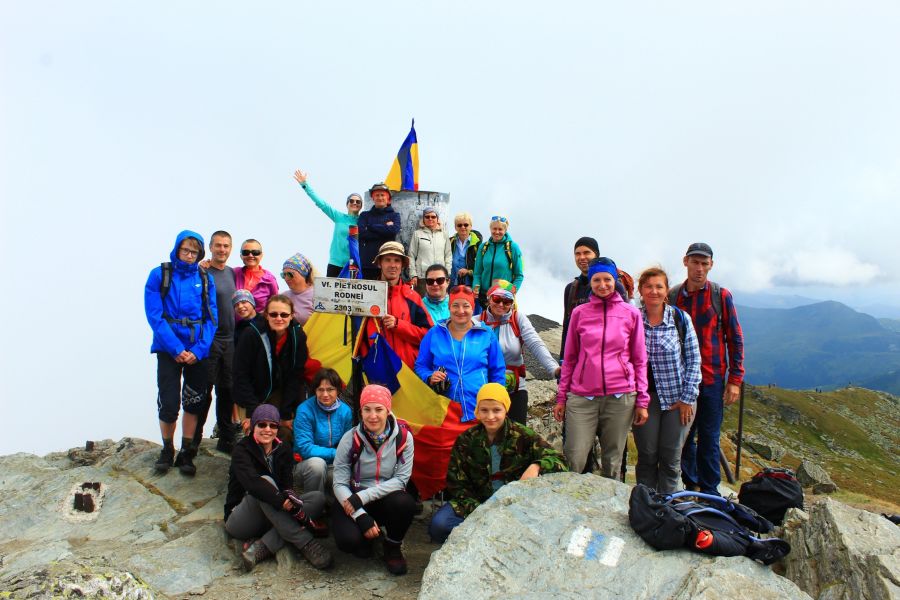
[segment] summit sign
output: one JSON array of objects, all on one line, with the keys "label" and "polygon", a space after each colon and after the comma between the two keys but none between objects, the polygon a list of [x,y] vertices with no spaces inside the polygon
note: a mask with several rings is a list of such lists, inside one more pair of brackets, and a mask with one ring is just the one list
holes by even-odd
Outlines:
[{"label": "summit sign", "polygon": [[381,281],[337,278],[317,277],[314,281],[314,293],[313,308],[317,312],[344,314],[349,316],[372,317],[383,317],[387,312],[387,282]]}]

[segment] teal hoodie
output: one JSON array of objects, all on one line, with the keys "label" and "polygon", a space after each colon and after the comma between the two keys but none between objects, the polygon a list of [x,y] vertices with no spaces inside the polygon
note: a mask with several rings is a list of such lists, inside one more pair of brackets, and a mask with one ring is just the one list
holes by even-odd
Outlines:
[{"label": "teal hoodie", "polygon": [[348,237],[349,233],[348,228],[352,225],[358,225],[358,216],[339,211],[322,200],[308,184],[304,182],[301,186],[310,198],[334,223],[334,229],[329,254],[329,264],[344,267],[349,259]]}]

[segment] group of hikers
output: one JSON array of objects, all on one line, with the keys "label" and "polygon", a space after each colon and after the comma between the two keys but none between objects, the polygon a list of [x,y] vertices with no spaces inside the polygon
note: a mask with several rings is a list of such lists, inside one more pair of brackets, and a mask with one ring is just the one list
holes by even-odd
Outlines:
[{"label": "group of hikers", "polygon": [[[508,216],[491,216],[488,237],[474,230],[470,213],[455,215],[453,236],[446,233],[436,208],[425,208],[407,246],[398,240],[402,216],[391,206],[392,191],[379,182],[368,191],[374,206],[364,211],[360,194],[349,194],[343,213],[317,196],[303,171],[293,176],[312,201],[335,223],[326,276],[339,276],[351,257],[347,228],[357,227],[362,276],[388,282],[386,315],[366,319],[360,334],[364,347],[379,338],[425,383],[450,401],[441,425],[423,425],[415,431],[392,411],[393,395],[385,382],[371,381],[357,390],[358,406],[349,406],[340,374],[310,358],[303,326],[313,313],[315,267],[300,252],[284,260],[280,274],[288,290],[280,291],[277,276],[262,267],[262,243],[249,238],[240,245],[241,268],[228,267],[233,237],[223,230],[212,233],[207,254],[202,235],[191,231],[179,232],[168,261],[152,270],[145,286],[145,311],[153,333],[151,352],[157,355],[158,415],[163,446],[154,469],[163,474],[173,467],[191,477],[207,415],[215,398],[217,450],[232,454],[225,511],[225,530],[241,543],[241,559],[248,570],[290,543],[316,568],[331,567],[333,555],[314,538],[332,535],[339,550],[360,557],[372,557],[375,540],[381,540],[385,565],[393,575],[408,572],[401,544],[422,500],[445,499],[430,521],[429,534],[438,543],[504,484],[556,471],[592,472],[595,442],[599,436],[601,475],[614,478],[620,473],[629,430],[637,446],[636,480],[664,494],[683,488],[715,495],[720,482],[719,435],[724,407],[736,401],[743,375],[743,339],[731,293],[708,279],[714,253],[707,243],[692,243],[685,252],[686,281],[671,288],[665,270],[655,266],[642,271],[637,282],[601,253],[596,239],[585,236],[574,242],[574,260],[579,273],[563,292],[564,312],[560,360],[555,359],[516,302],[524,280],[521,248],[510,238]],[[528,404],[524,355],[526,348],[559,387],[552,416],[565,425],[562,454],[527,426]],[[178,412],[182,412],[181,449],[174,449]]]}]

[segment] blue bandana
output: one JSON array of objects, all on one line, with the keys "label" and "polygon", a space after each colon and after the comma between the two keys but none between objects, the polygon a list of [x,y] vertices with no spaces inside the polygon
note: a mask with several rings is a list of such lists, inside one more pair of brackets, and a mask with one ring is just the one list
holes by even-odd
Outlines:
[{"label": "blue bandana", "polygon": [[595,274],[600,273],[607,273],[611,274],[614,280],[618,281],[618,274],[616,265],[613,260],[602,256],[591,263],[588,270],[588,282],[592,279]]}]

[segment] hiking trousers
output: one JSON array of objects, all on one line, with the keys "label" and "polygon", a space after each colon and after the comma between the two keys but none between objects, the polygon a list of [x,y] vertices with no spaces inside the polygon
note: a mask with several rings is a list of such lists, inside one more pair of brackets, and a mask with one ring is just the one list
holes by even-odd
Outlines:
[{"label": "hiking trousers", "polygon": [[156,353],[158,363],[157,370],[158,395],[157,399],[158,415],[159,420],[165,423],[175,423],[178,417],[180,404],[186,413],[197,415],[203,410],[207,385],[207,368],[205,359],[190,365],[176,362],[172,356],[164,351]]},{"label": "hiking trousers", "polygon": [[721,481],[720,452],[719,440],[724,410],[724,382],[720,380],[710,385],[701,384],[697,401],[695,418],[684,445],[681,462],[682,478],[686,488],[698,485],[701,492],[718,495],[718,487]]},{"label": "hiking trousers", "polygon": [[[212,342],[209,354],[204,360],[207,364],[207,377],[208,385],[204,405],[198,416],[198,432],[202,432],[207,419],[209,410],[212,406],[213,390],[215,390],[215,414],[220,436],[224,436],[230,428],[233,408],[232,389],[232,367],[235,343],[233,336],[222,337],[216,336]],[[199,435],[194,437],[199,439]]]},{"label": "hiking trousers", "polygon": [[[285,543],[289,543],[300,549],[313,539],[313,534],[286,511],[279,509],[259,500],[250,494],[246,494],[241,502],[234,508],[225,525],[226,531],[233,537],[240,540],[247,540],[261,538],[266,547],[274,554],[283,547]],[[307,492],[300,496],[304,503],[304,510],[311,519],[317,519],[322,515],[325,505],[325,496],[320,492]]]},{"label": "hiking trousers", "polygon": [[312,457],[295,464],[293,471],[295,484],[302,481],[302,488],[305,492],[312,491],[320,491],[329,495],[333,494],[332,488],[333,480],[333,464],[327,464],[325,460],[319,457]]},{"label": "hiking trousers", "polygon": [[616,479],[619,475],[623,455],[634,412],[636,393],[632,392],[619,395],[596,396],[590,399],[574,394],[568,394],[565,415],[565,432],[564,451],[569,463],[570,470],[580,474],[584,469],[589,454],[599,430],[601,450],[601,472],[604,477]]},{"label": "hiking trousers", "polygon": [[[385,537],[391,541],[401,542],[405,536],[414,516],[415,510],[415,500],[407,491],[395,491],[377,500],[365,504],[363,508],[378,524],[380,528],[384,530]],[[342,551],[348,553],[358,553],[365,547],[370,545],[373,540],[366,540],[353,517],[347,516],[341,503],[335,502],[332,506],[332,531],[337,547]]]},{"label": "hiking trousers", "polygon": [[680,425],[680,411],[676,408],[662,412],[658,395],[651,391],[648,409],[648,420],[643,426],[633,426],[633,434],[638,453],[636,469],[636,481],[645,485],[661,493],[672,493],[680,489],[680,468],[682,448],[694,418],[686,425]]}]

